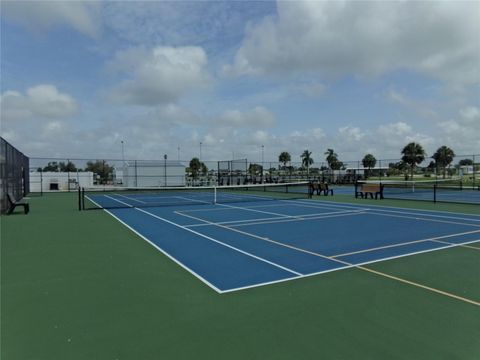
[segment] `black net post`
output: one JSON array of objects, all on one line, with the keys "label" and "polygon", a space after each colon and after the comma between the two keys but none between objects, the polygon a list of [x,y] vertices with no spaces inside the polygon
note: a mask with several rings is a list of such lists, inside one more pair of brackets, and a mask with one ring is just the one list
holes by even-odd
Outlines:
[{"label": "black net post", "polygon": [[43,169],[40,169],[40,195],[43,196]]},{"label": "black net post", "polygon": [[67,188],[69,193],[71,190],[70,183],[71,185],[70,180],[70,161],[68,158],[67,161],[66,167],[67,173]]},{"label": "black net post", "polygon": [[476,169],[477,171],[476,167],[477,165],[475,159],[475,155],[473,155],[472,158],[473,166],[473,170],[472,185],[475,190],[476,180]]},{"label": "black net post", "polygon": [[81,204],[82,210],[85,210],[85,188],[82,188],[81,193]]}]

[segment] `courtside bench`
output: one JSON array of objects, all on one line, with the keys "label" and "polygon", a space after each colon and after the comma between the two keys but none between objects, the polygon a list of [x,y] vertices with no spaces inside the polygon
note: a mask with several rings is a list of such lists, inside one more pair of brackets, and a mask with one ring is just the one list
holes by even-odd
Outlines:
[{"label": "courtside bench", "polygon": [[329,189],[329,187],[327,183],[320,183],[312,182],[311,184],[310,182],[309,188],[310,196],[314,195],[315,193],[319,196],[322,192],[324,196],[326,196],[330,193],[333,197],[333,189]]},{"label": "courtside bench", "polygon": [[7,197],[9,204],[9,208],[7,212],[7,214],[12,214],[16,207],[23,207],[24,209],[24,213],[27,214],[28,214],[29,210],[29,205],[27,201],[23,200],[15,200],[15,198],[9,193],[7,193]]},{"label": "courtside bench", "polygon": [[383,199],[383,185],[381,184],[369,184],[365,183],[361,184],[357,183],[356,186],[355,197],[357,198],[359,197],[367,199],[369,194],[372,200],[374,198],[377,199],[380,197],[380,199]]}]

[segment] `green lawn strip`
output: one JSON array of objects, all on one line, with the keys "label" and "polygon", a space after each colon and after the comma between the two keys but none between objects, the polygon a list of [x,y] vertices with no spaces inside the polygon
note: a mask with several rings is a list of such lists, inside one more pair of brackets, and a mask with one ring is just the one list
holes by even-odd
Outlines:
[{"label": "green lawn strip", "polygon": [[10,359],[205,359],[221,358],[236,359],[310,359],[314,358],[343,359],[473,359],[480,352],[478,310],[473,306],[356,269],[346,270],[234,293],[218,295],[103,211],[77,212],[73,195],[58,194],[31,199],[32,211],[28,216],[18,215],[2,218],[2,343],[1,358]]},{"label": "green lawn strip", "polygon": [[355,198],[354,196],[338,194],[333,196],[314,196],[313,200],[318,201],[326,201],[344,203],[350,203],[360,205],[373,205],[395,207],[418,209],[441,211],[464,213],[468,213],[476,215],[480,215],[480,206],[472,204],[448,203],[436,203],[428,201],[395,200],[389,199],[378,200],[372,199],[365,199]]}]

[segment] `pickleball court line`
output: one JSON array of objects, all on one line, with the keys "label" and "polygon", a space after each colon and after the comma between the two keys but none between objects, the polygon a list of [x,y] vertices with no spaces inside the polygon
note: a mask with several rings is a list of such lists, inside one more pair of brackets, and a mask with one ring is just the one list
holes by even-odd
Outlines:
[{"label": "pickleball court line", "polygon": [[[344,269],[347,267],[353,267],[379,275],[383,275],[383,276],[428,290],[475,305],[480,306],[479,302],[437,289],[426,286],[415,282],[363,267],[365,265],[377,262],[428,252],[459,246],[460,244],[451,244],[437,248],[420,251],[387,258],[379,259],[358,264],[353,264],[346,261],[334,258],[333,257],[324,255],[286,244],[264,237],[230,228],[228,226],[218,225],[211,223],[213,225],[247,235],[261,240],[266,241],[298,251],[303,252],[326,259],[340,263],[347,266],[335,269],[336,270]],[[224,292],[231,292],[269,284],[267,283],[262,283],[240,288],[228,290]],[[208,222],[209,221],[186,214],[179,214],[181,215],[193,218],[200,221]],[[299,277],[300,278],[316,275],[314,274],[306,274]],[[291,279],[285,279],[282,281],[287,281]],[[479,241],[478,240],[472,241],[473,242]]]},{"label": "pickleball court line", "polygon": [[[336,259],[332,259],[330,260],[345,264],[345,266],[341,268],[324,271],[317,273],[302,275],[290,278],[243,287],[225,290],[220,290],[205,279],[158,247],[145,237],[126,224],[109,211],[105,209],[104,210],[109,214],[133,231],[171,259],[206,284],[219,293],[226,293],[270,284],[283,282],[304,277],[313,276],[322,273],[349,268],[356,268],[395,280],[407,284],[421,288],[449,297],[478,306],[480,306],[480,303],[470,299],[465,298],[437,289],[397,277],[364,267],[364,265],[401,257],[410,256],[416,254],[434,251],[458,246],[463,244],[452,244],[452,245],[439,248],[426,250],[379,260],[371,261],[359,264],[351,264],[347,262]],[[188,231],[200,235],[204,235],[186,228],[185,228],[178,224],[171,222],[173,224]],[[135,208],[138,210],[155,217],[157,216],[141,209]],[[319,254],[316,255],[327,259],[329,257]],[[98,206],[93,200],[87,197],[87,198]],[[469,244],[479,240],[468,242]],[[114,200],[123,203],[116,199],[112,198]],[[124,203],[125,204],[131,207],[131,205]],[[169,222],[165,219],[161,219],[163,220]]]}]

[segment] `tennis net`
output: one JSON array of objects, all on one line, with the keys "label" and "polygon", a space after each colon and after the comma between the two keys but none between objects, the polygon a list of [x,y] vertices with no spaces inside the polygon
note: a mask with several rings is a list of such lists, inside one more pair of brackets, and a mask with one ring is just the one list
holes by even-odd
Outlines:
[{"label": "tennis net", "polygon": [[122,187],[80,188],[78,195],[78,202],[79,210],[128,208],[139,207],[151,207],[197,205],[243,202],[277,200],[299,199],[308,197],[308,182],[298,182],[296,183],[268,184],[231,186],[187,187],[136,188]]},{"label": "tennis net", "polygon": [[439,179],[435,180],[403,181],[369,181],[359,182],[358,185],[365,184],[377,184],[381,186],[383,198],[388,199],[422,200],[424,201],[465,203],[480,204],[480,190],[478,185],[465,184],[459,179]]}]

